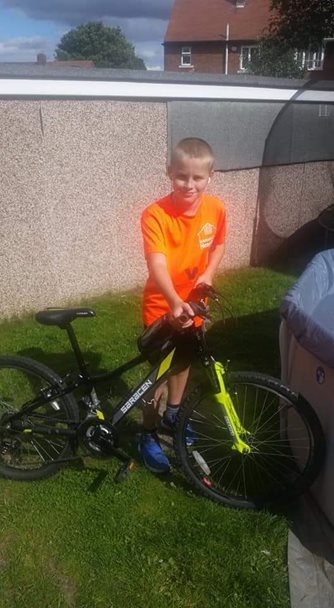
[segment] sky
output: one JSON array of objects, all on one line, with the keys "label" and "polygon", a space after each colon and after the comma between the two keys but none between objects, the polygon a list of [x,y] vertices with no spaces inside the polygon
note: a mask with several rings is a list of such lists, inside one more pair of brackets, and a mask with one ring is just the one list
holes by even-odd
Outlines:
[{"label": "sky", "polygon": [[163,69],[163,49],[162,45],[173,0],[0,0],[0,62],[17,61],[35,61],[37,53],[44,52],[51,61],[54,57],[54,50],[61,37],[70,29],[88,21],[102,21],[105,25],[120,26],[127,39],[135,46],[136,54],[143,58],[148,69]]}]

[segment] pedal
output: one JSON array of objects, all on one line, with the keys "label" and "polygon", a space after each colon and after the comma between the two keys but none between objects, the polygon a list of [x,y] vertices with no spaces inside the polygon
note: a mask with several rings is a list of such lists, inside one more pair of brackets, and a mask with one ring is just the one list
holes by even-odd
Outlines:
[{"label": "pedal", "polygon": [[116,483],[120,483],[126,480],[131,472],[131,469],[132,471],[134,465],[134,461],[130,459],[126,465],[122,465],[118,470],[115,476],[114,480]]},{"label": "pedal", "polygon": [[108,474],[108,471],[104,470],[101,470],[93,481],[88,488],[88,491],[92,493],[96,493],[100,488],[101,486]]}]

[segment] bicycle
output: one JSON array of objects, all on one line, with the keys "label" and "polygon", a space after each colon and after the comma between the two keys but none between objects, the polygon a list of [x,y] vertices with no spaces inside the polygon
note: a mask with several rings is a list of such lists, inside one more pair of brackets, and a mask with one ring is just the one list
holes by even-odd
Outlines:
[{"label": "bicycle", "polygon": [[[88,370],[71,323],[77,318],[95,317],[94,310],[87,308],[47,309],[36,314],[36,320],[45,325],[55,325],[67,332],[79,369],[74,379],[70,373],[61,377],[49,368],[31,359],[17,356],[0,356],[0,474],[5,477],[20,480],[36,480],[52,475],[63,465],[81,457],[78,448],[86,455],[120,457],[122,465],[116,476],[117,482],[126,477],[134,462],[119,448],[119,424],[133,409],[144,404],[179,362],[184,333],[191,340],[193,359],[203,366],[206,378],[188,394],[180,408],[177,418],[174,441],[177,462],[192,485],[205,496],[231,507],[260,508],[282,503],[298,496],[310,486],[318,474],[325,455],[325,442],[321,426],[315,412],[302,396],[295,393],[276,379],[264,374],[249,372],[228,372],[220,362],[215,361],[208,347],[203,325],[189,328],[183,332],[176,331],[165,315],[144,331],[138,340],[140,354],[113,370],[92,375]],[[115,378],[145,361],[151,361],[150,371],[130,393],[121,399],[110,417],[106,416],[97,394],[96,385]],[[219,296],[213,287],[202,284],[191,293],[189,301],[195,316],[205,320],[210,318],[208,300],[219,301]],[[77,388],[84,393],[80,400],[73,395]],[[188,441],[190,427],[193,440]]]}]

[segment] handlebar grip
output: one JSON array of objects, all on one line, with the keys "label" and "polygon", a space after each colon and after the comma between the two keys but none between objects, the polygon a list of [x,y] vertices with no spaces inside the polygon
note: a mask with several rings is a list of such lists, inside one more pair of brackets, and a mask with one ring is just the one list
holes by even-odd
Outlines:
[{"label": "handlebar grip", "polygon": [[189,297],[190,299],[193,298],[198,299],[198,297],[203,298],[209,297],[210,298],[214,300],[218,300],[217,299],[218,294],[213,286],[205,283],[199,283],[192,291]]},{"label": "handlebar grip", "polygon": [[181,322],[185,322],[192,317],[189,316],[191,315],[189,315],[185,312],[181,314],[178,318]]},{"label": "handlebar grip", "polygon": [[[200,302],[188,302],[192,309],[194,314],[194,316],[198,316],[202,318],[209,318],[208,311],[208,309],[206,305]],[[181,322],[185,322],[192,317],[185,312],[183,312],[178,318]]]},{"label": "handlebar grip", "polygon": [[193,311],[195,316],[198,316],[204,319],[209,317],[208,316],[208,309],[205,303],[200,301],[198,302],[190,302],[190,305]]}]

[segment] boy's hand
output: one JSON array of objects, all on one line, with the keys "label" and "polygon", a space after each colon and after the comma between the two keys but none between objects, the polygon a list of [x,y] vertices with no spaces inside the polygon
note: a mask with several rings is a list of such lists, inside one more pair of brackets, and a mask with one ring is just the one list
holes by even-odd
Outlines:
[{"label": "boy's hand", "polygon": [[212,276],[207,274],[204,272],[203,274],[199,276],[196,282],[195,287],[197,287],[200,283],[204,283],[208,285],[212,286]]},{"label": "boy's hand", "polygon": [[170,309],[171,311],[170,315],[170,319],[173,325],[178,329],[184,329],[191,326],[193,324],[193,320],[194,312],[189,304],[180,299],[179,301],[172,305]]}]

